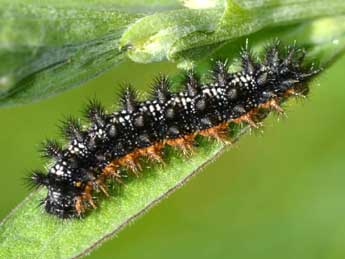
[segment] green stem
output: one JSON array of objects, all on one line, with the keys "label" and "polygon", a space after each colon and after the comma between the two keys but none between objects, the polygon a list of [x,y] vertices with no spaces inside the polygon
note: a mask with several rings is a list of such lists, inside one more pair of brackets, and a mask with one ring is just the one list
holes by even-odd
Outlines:
[{"label": "green stem", "polygon": [[[187,58],[195,59],[213,51],[222,45],[240,37],[252,34],[263,29],[296,23],[317,18],[345,14],[345,2],[337,0],[325,1],[318,0],[314,1],[299,0],[291,1],[279,1],[275,0],[259,1],[245,0],[247,1],[238,1],[228,0],[225,9],[218,8],[203,10],[183,10],[164,12],[144,17],[130,27],[123,35],[120,41],[120,46],[129,46],[133,47],[128,51],[128,56],[133,60],[137,62],[147,63],[166,59],[174,61],[182,61]],[[204,51],[197,51],[202,48]]]}]

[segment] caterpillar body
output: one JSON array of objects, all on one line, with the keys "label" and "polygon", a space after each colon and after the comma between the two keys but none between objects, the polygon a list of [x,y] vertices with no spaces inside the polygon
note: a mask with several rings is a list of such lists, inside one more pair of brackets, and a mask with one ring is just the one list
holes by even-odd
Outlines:
[{"label": "caterpillar body", "polygon": [[133,88],[125,87],[122,92],[120,100],[123,109],[109,113],[96,101],[91,101],[86,109],[86,117],[91,121],[88,127],[82,127],[78,120],[71,118],[64,122],[63,133],[68,143],[62,147],[57,141],[51,140],[44,142],[42,151],[44,156],[52,160],[47,173],[40,170],[34,170],[28,178],[36,186],[44,186],[47,190],[47,195],[42,204],[47,212],[62,218],[80,217],[90,208],[95,208],[94,193],[101,192],[108,196],[107,187],[109,180],[115,179],[114,184],[121,181],[121,171],[137,174],[142,170],[138,159],[144,157],[153,162],[161,163],[164,159],[162,152],[167,145],[180,149],[186,155],[193,147],[194,138],[199,135],[215,138],[221,141],[229,141],[227,131],[229,123],[245,123],[252,127],[258,127],[254,117],[261,110],[283,112],[280,103],[290,96],[303,95],[308,91],[307,82],[320,71],[312,67],[307,68],[303,64],[305,51],[293,45],[282,48],[278,41],[267,47],[261,59],[255,57],[246,46],[241,52],[241,70],[233,73],[228,72],[228,62],[220,61],[214,62],[209,82],[201,82],[197,74],[191,70],[186,74],[182,90],[171,92],[169,79],[162,75],[157,77],[153,85],[152,96],[149,100],[139,101]]}]

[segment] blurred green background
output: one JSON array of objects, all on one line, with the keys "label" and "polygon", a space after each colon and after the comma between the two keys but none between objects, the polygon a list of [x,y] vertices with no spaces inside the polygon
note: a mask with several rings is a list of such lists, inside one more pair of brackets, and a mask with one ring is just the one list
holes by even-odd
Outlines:
[{"label": "blurred green background", "polygon": [[[277,116],[271,116],[265,123],[264,134],[253,134],[245,136],[232,148],[187,184],[94,252],[87,258],[255,258],[345,258],[345,139],[344,135],[345,119],[345,57],[338,61],[313,82],[310,96],[306,101],[290,102],[287,107],[288,119],[277,120]],[[40,142],[47,137],[59,137],[58,122],[68,114],[80,116],[82,108],[89,97],[97,96],[110,110],[116,98],[116,88],[120,82],[131,81],[138,89],[147,89],[152,78],[158,71],[176,73],[174,64],[161,63],[144,65],[129,63],[124,63],[101,76],[63,94],[40,102],[24,106],[0,109],[1,126],[0,131],[0,148],[1,168],[0,194],[1,200],[0,219],[9,213],[28,193],[22,179],[29,169],[42,167],[43,160],[39,158],[37,151]]]}]

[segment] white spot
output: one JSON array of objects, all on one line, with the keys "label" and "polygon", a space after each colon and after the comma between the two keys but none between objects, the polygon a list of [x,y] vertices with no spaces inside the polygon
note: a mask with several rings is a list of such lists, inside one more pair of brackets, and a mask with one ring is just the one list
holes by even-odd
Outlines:
[{"label": "white spot", "polygon": [[207,88],[203,90],[203,93],[209,96],[213,96],[212,95],[209,89]]},{"label": "white spot", "polygon": [[240,78],[242,82],[246,82],[247,81],[245,77],[243,76],[240,77]]},{"label": "white spot", "polygon": [[65,173],[61,170],[58,170],[58,172],[57,170],[55,174],[58,176],[61,176]]},{"label": "white spot", "polygon": [[182,104],[184,106],[186,106],[186,102],[185,98],[181,98]]}]

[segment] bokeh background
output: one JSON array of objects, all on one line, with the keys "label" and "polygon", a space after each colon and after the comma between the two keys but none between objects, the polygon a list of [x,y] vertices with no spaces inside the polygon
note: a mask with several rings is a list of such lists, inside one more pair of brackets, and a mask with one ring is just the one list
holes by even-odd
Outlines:
[{"label": "bokeh background", "polygon": [[[231,149],[210,165],[183,187],[91,254],[88,258],[119,258],[123,259],[142,258],[163,258],[167,259],[186,258],[309,258],[316,259],[345,258],[345,70],[345,57],[340,59],[312,83],[310,97],[304,101],[290,102],[287,107],[288,118],[278,120],[277,116],[272,116],[266,121],[263,134],[256,133],[245,136]],[[59,137],[58,121],[70,114],[80,116],[82,109],[88,98],[96,96],[110,109],[116,98],[116,89],[121,82],[130,81],[138,88],[146,90],[152,78],[158,71],[176,73],[174,64],[162,63],[142,65],[129,63],[124,63],[82,86],[55,97],[25,106],[0,109],[0,159],[1,167],[0,190],[0,218],[5,217],[28,193],[22,179],[30,169],[41,167],[43,162],[37,152],[38,145],[45,137]]]}]

